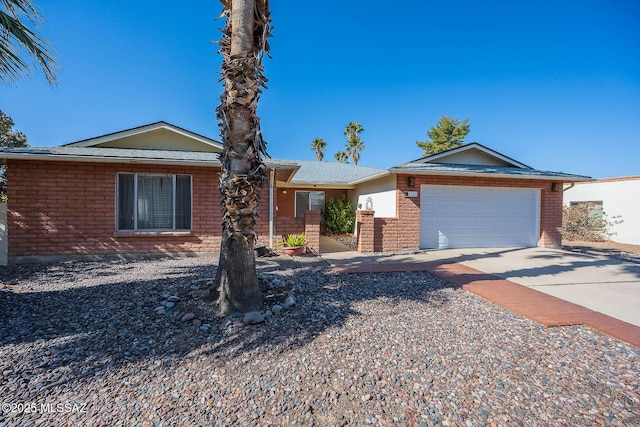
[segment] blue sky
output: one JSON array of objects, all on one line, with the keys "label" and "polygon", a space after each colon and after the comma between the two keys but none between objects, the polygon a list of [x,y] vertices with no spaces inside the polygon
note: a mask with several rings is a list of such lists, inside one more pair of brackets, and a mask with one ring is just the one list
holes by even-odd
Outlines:
[{"label": "blue sky", "polygon": [[[345,145],[344,126],[355,120],[365,127],[360,165],[385,168],[422,156],[414,141],[426,139],[426,132],[442,114],[470,120],[471,129],[466,142],[478,142],[534,167],[599,177],[640,175],[640,4],[634,0],[537,1],[533,2],[426,0],[395,2],[371,0],[327,0],[321,1],[271,0],[275,36],[271,41],[273,59],[265,64],[270,87],[263,95],[258,112],[272,158],[315,160],[309,143],[319,136],[329,142],[325,158],[329,159]],[[220,57],[211,41],[218,38],[220,3],[212,0],[180,3],[162,0],[111,1],[39,0],[47,24],[43,33],[55,46],[60,64],[57,87],[49,88],[41,74],[8,87],[0,85],[0,105],[34,146],[58,145],[163,120],[213,138],[220,137],[214,113],[222,87],[218,80]]]}]

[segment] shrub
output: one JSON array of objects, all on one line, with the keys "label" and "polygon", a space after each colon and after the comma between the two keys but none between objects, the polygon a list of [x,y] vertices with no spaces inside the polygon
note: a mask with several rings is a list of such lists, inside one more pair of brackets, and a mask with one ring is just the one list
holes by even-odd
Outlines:
[{"label": "shrub", "polygon": [[617,216],[609,219],[605,213],[600,214],[594,211],[586,204],[582,204],[563,208],[563,228],[562,235],[563,239],[587,241],[602,241],[610,239],[615,233],[611,231],[611,227],[616,224],[622,223],[621,217]]},{"label": "shrub", "polygon": [[323,212],[324,222],[328,234],[348,234],[353,232],[353,228],[355,221],[355,216],[352,204],[346,197],[342,196],[341,198],[330,198],[326,200]]}]

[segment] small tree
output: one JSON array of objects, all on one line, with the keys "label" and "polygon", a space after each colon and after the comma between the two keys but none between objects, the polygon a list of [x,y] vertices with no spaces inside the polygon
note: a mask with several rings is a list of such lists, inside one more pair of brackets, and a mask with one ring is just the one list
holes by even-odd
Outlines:
[{"label": "small tree", "polygon": [[609,240],[615,233],[610,230],[612,226],[623,222],[619,215],[610,219],[604,212],[594,209],[587,203],[579,203],[581,204],[563,208],[563,226],[562,237],[567,240],[590,241],[600,241]]},{"label": "small tree", "polygon": [[[20,131],[14,130],[14,123],[11,117],[7,115],[0,109],[0,147],[18,148],[23,147],[29,147],[26,135]],[[0,200],[6,201],[6,191],[7,187],[6,176],[6,166],[0,166]]]},{"label": "small tree", "polygon": [[355,221],[355,216],[352,204],[345,196],[338,198],[330,198],[326,200],[323,212],[324,223],[328,234],[348,234],[353,232],[353,228]]},{"label": "small tree", "polygon": [[416,144],[424,150],[424,157],[430,156],[463,145],[465,136],[470,132],[469,118],[466,118],[462,121],[443,115],[437,122],[435,128],[433,125],[427,133],[427,136],[432,140],[424,141],[417,141]]}]

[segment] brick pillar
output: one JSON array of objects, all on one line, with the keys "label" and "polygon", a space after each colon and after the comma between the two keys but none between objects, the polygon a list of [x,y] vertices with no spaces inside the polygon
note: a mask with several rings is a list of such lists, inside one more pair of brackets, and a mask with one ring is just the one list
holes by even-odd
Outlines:
[{"label": "brick pillar", "polygon": [[307,250],[313,253],[318,254],[320,245],[320,230],[321,214],[320,210],[306,210],[304,215],[305,225],[305,234],[307,245]]},{"label": "brick pillar", "polygon": [[374,252],[374,211],[370,211],[359,210],[356,212],[357,230],[357,237],[358,251],[364,253],[370,253]]},{"label": "brick pillar", "polygon": [[559,191],[552,191],[552,185],[550,182],[547,187],[542,189],[541,196],[541,229],[540,246],[556,248],[562,246],[562,204],[563,200],[562,183],[559,183]]}]

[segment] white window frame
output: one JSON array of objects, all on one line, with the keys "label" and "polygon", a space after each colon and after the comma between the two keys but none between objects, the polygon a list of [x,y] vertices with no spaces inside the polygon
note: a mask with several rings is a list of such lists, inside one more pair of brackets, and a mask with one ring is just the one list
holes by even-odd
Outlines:
[{"label": "white window frame", "polygon": [[[119,232],[151,232],[174,231],[191,231],[193,227],[193,176],[190,174],[172,174],[150,173],[118,172],[116,176],[116,201],[115,229]],[[162,177],[171,177],[172,183],[173,200],[172,207],[172,228],[162,228],[152,229],[150,228],[138,229],[138,176],[154,177],[152,176]],[[120,198],[120,175],[134,175],[134,180],[133,205],[134,225],[134,229],[119,229],[119,218],[120,208],[119,204]],[[190,221],[189,228],[176,229],[176,192],[177,184],[176,182],[177,176],[188,176],[190,183]]]}]

